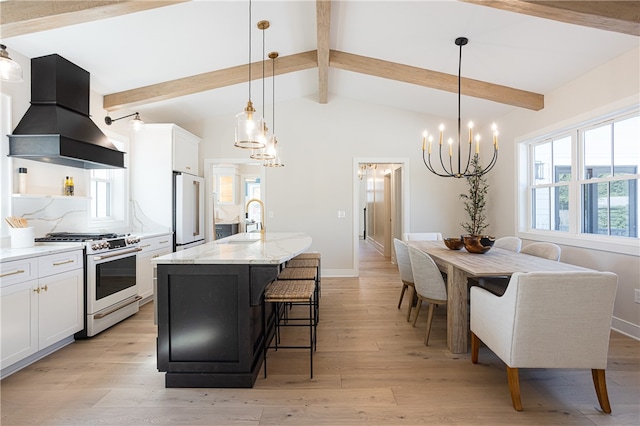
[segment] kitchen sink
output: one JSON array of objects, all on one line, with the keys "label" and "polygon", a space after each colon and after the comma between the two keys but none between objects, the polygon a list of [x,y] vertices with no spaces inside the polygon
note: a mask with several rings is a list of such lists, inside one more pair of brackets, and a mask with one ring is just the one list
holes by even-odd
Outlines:
[{"label": "kitchen sink", "polygon": [[256,242],[260,240],[252,239],[250,240],[233,240],[223,241],[219,241],[218,244],[251,244]]}]

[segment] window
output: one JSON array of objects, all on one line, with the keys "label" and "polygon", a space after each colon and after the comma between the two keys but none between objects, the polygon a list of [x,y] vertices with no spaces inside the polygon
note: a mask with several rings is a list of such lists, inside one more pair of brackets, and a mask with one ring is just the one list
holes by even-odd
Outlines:
[{"label": "window", "polygon": [[583,217],[582,232],[592,234],[638,237],[638,171],[640,163],[640,117],[636,115],[594,126],[585,130],[581,133],[583,140],[583,166],[581,184]]},{"label": "window", "polygon": [[[98,228],[108,226],[126,226],[128,219],[127,209],[128,203],[128,174],[126,169],[92,169],[90,174],[91,210],[91,227]],[[126,152],[127,144],[127,138],[113,134],[108,134],[109,140],[120,150]],[[127,158],[125,154],[125,165],[127,165]]]},{"label": "window", "polygon": [[640,114],[636,105],[632,110],[627,110],[596,119],[534,139],[523,141],[521,145],[521,164],[527,169],[520,175],[523,182],[520,207],[528,206],[528,213],[519,215],[521,231],[558,238],[580,240],[624,237],[631,239],[638,239],[638,202],[640,198],[638,183],[640,176]]}]

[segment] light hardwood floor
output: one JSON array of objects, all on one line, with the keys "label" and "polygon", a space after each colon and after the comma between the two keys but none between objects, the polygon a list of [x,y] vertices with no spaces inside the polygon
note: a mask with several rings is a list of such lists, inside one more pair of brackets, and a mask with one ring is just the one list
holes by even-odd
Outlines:
[{"label": "light hardwood floor", "polygon": [[[154,424],[189,425],[442,425],[640,425],[640,343],[614,332],[611,339],[607,380],[613,413],[608,416],[599,412],[590,372],[585,370],[521,370],[521,384],[524,412],[515,412],[511,405],[504,364],[484,347],[480,352],[480,364],[472,365],[469,355],[453,355],[446,349],[445,308],[437,308],[428,348],[423,345],[427,309],[423,309],[415,329],[405,321],[407,300],[399,311],[396,307],[401,285],[396,267],[367,244],[361,242],[360,278],[323,278],[318,346],[314,359],[314,380],[308,378],[308,352],[301,350],[269,351],[269,377],[260,375],[253,389],[165,389],[163,374],[156,371],[155,330],[152,304],[145,305],[138,314],[91,339],[77,342],[3,380],[1,384],[2,425],[131,425]],[[298,330],[290,328],[285,330],[292,339]]]}]

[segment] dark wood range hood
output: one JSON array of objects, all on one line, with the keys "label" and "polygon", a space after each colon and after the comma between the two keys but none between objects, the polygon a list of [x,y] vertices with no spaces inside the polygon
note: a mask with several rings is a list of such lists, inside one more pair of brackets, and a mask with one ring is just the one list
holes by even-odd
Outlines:
[{"label": "dark wood range hood", "polygon": [[124,168],[124,153],[117,149],[91,119],[89,115],[90,73],[56,54],[31,59],[31,105],[9,138],[9,156],[86,169],[107,168]]}]

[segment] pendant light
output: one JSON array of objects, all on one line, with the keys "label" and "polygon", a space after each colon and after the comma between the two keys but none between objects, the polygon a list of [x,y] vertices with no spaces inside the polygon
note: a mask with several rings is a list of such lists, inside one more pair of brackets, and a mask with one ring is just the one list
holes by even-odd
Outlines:
[{"label": "pendant light", "polygon": [[[441,165],[442,172],[437,171],[431,164],[431,156],[433,137],[428,134],[426,129],[423,134],[422,147],[423,161],[428,170],[434,174],[441,177],[467,178],[473,176],[482,176],[491,170],[497,162],[498,154],[498,132],[494,122],[492,126],[493,140],[493,155],[488,165],[484,169],[479,165],[480,143],[480,135],[476,132],[474,161],[472,163],[473,122],[469,122],[468,127],[469,131],[467,164],[462,170],[461,155],[462,150],[461,141],[461,71],[462,49],[468,42],[467,37],[457,37],[455,43],[459,48],[458,92],[458,110],[457,133],[457,171],[453,165],[453,138],[448,138],[448,168],[446,165],[447,161],[443,160],[442,153],[444,124],[440,124],[439,129],[439,161]],[[475,163],[479,166],[474,167]],[[424,156],[426,151],[427,157]]]},{"label": "pendant light", "polygon": [[[250,156],[250,158],[258,160],[270,160],[275,158],[272,146],[272,139],[268,131],[268,130],[264,116],[260,123],[258,139],[264,146],[260,149],[255,149]],[[263,20],[258,22],[257,27],[261,30],[263,35],[262,48],[262,98],[263,96],[262,104],[266,113],[265,94],[265,32],[270,26],[269,21]]]},{"label": "pendant light", "polygon": [[272,123],[273,133],[272,133],[270,146],[268,148],[273,152],[273,158],[265,161],[263,164],[266,167],[284,167],[284,164],[281,159],[281,148],[278,147],[278,143],[275,131],[275,63],[275,59],[279,56],[278,52],[270,52],[269,57],[272,61],[272,82],[273,86],[272,95],[273,96],[272,100],[273,104],[272,111]]},{"label": "pendant light", "polygon": [[234,146],[246,149],[259,149],[265,145],[258,140],[260,125],[260,120],[251,100],[251,78],[252,80],[251,70],[251,0],[249,0],[249,48],[248,77],[248,86],[249,98],[246,106],[243,111],[236,115],[235,140]]},{"label": "pendant light", "polygon": [[6,49],[6,45],[0,44],[0,80],[8,82],[23,82],[23,75],[21,66],[16,62],[10,58]]}]

